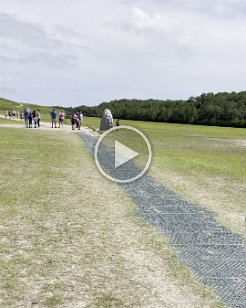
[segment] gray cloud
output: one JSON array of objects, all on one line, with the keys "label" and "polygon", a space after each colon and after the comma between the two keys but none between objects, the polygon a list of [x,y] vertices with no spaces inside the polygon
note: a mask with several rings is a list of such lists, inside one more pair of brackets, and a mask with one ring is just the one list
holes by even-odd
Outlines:
[{"label": "gray cloud", "polygon": [[6,94],[7,95],[15,93],[15,89],[13,87],[2,85],[0,83],[0,95],[2,98],[4,94],[5,95]]},{"label": "gray cloud", "polygon": [[0,14],[0,37],[11,39],[19,42],[29,47],[34,48],[40,48],[44,49],[51,48],[63,48],[63,42],[59,40],[55,39],[49,38],[43,27],[41,25],[23,22],[14,17],[14,15]]},{"label": "gray cloud", "polygon": [[52,69],[62,69],[70,67],[75,67],[78,59],[76,55],[77,50],[81,49],[86,50],[90,50],[89,46],[72,39],[79,38],[85,39],[84,35],[69,28],[61,25],[55,26],[53,27],[57,32],[49,34],[40,24],[20,21],[15,15],[4,14],[0,14],[0,36],[5,43],[1,43],[2,49],[0,55],[0,61],[7,63],[16,63],[22,66],[27,66],[35,65],[31,68],[40,67],[46,67]]},{"label": "gray cloud", "polygon": [[3,76],[0,76],[0,96],[3,97],[3,94],[13,94],[15,91],[14,86],[13,88],[14,80],[12,78]]},{"label": "gray cloud", "polygon": [[214,18],[227,18],[233,19],[239,17],[244,17],[246,13],[246,2],[243,0],[195,0],[152,0],[151,2],[147,0],[122,0],[122,4],[126,5],[127,7],[132,6],[136,6],[152,9],[154,7],[161,10],[164,9],[167,11],[180,12],[187,13],[187,12],[195,14],[200,13],[209,17]]},{"label": "gray cloud", "polygon": [[127,31],[132,31],[138,34],[143,34],[148,32],[152,33],[159,32],[167,33],[173,31],[175,27],[178,22],[178,20],[174,18],[166,16],[167,15],[157,13],[151,14],[137,7],[132,7],[127,14],[120,16],[117,20],[105,23],[112,26],[113,28],[120,29]]},{"label": "gray cloud", "polygon": [[68,55],[57,55],[51,54],[47,52],[32,52],[34,53],[25,54],[21,56],[16,61],[23,64],[34,65],[43,67],[47,67],[53,69],[64,69],[68,67],[75,67],[77,60],[78,59],[74,56]]},{"label": "gray cloud", "polygon": [[85,39],[86,37],[87,36],[83,33],[81,33],[63,25],[55,25],[54,28],[56,30],[56,34],[57,32],[64,37],[69,38],[67,39],[76,38],[81,38]]},{"label": "gray cloud", "polygon": [[[245,62],[246,44],[245,32],[246,28],[245,14],[246,10],[246,2],[241,0],[151,0],[107,0],[103,1],[33,0],[3,0],[0,6],[0,56],[1,76],[10,76],[9,82],[0,81],[1,87],[16,89],[12,98],[40,103],[53,104],[52,97],[56,97],[60,104],[96,104],[114,98],[126,97],[157,98],[185,98],[208,91],[239,91],[245,88],[245,77],[246,66]],[[20,78],[17,83],[15,77]]]},{"label": "gray cloud", "polygon": [[31,52],[20,55],[16,57],[0,56],[0,61],[7,63],[15,63],[20,65],[21,66],[25,66],[27,65],[33,68],[34,70],[34,66],[38,68],[42,67],[46,67],[52,69],[65,69],[68,67],[76,67],[77,58],[74,56],[68,55],[62,54],[64,55],[55,55],[44,51],[40,51],[38,52]]}]

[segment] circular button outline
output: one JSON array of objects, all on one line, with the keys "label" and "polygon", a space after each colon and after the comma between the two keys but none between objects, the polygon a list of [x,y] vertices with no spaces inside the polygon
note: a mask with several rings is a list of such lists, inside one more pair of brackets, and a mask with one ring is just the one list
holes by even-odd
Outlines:
[{"label": "circular button outline", "polygon": [[[110,129],[104,132],[97,141],[95,148],[94,153],[95,160],[97,167],[101,173],[103,175],[108,179],[114,182],[119,183],[128,183],[132,182],[136,180],[145,174],[149,167],[152,159],[152,151],[150,143],[146,136],[139,130],[137,128],[129,126],[123,125],[119,126],[117,126]],[[147,146],[149,154],[148,156],[148,160],[144,169],[136,176],[132,178],[125,180],[116,179],[109,175],[102,169],[98,160],[98,156],[97,154],[99,145],[104,137],[113,131],[119,130],[120,129],[127,129],[135,132],[139,134],[144,140]]]}]

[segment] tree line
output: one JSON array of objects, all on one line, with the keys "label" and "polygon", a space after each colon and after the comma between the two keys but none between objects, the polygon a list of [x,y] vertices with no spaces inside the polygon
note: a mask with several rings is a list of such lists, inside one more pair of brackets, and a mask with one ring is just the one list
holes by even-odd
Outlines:
[{"label": "tree line", "polygon": [[67,108],[67,112],[70,113],[73,111],[81,110],[84,115],[92,117],[101,117],[103,110],[107,108],[110,109],[114,117],[115,118],[133,120],[153,121],[162,122],[192,124],[240,127],[246,127],[246,90],[238,93],[234,92],[230,93],[226,92],[215,93],[204,93],[196,97],[191,97],[187,100],[160,100],[150,99],[146,100],[132,99],[125,99],[115,100],[108,102],[104,102],[97,106],[84,106],[84,105],[74,108]]}]

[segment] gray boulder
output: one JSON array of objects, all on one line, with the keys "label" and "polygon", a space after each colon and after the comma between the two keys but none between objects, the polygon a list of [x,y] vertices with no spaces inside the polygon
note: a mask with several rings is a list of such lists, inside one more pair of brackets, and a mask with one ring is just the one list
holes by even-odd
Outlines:
[{"label": "gray boulder", "polygon": [[105,109],[103,112],[100,124],[100,131],[105,131],[113,127],[113,117],[111,111],[109,109]]}]

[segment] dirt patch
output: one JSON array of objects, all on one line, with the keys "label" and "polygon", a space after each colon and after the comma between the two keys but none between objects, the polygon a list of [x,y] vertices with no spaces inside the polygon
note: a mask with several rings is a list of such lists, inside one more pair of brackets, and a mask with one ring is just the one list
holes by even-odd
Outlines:
[{"label": "dirt patch", "polygon": [[222,142],[229,145],[233,145],[241,147],[246,147],[246,140],[244,139],[233,139],[217,138],[207,138],[209,137],[203,139],[218,141],[221,143]]}]

